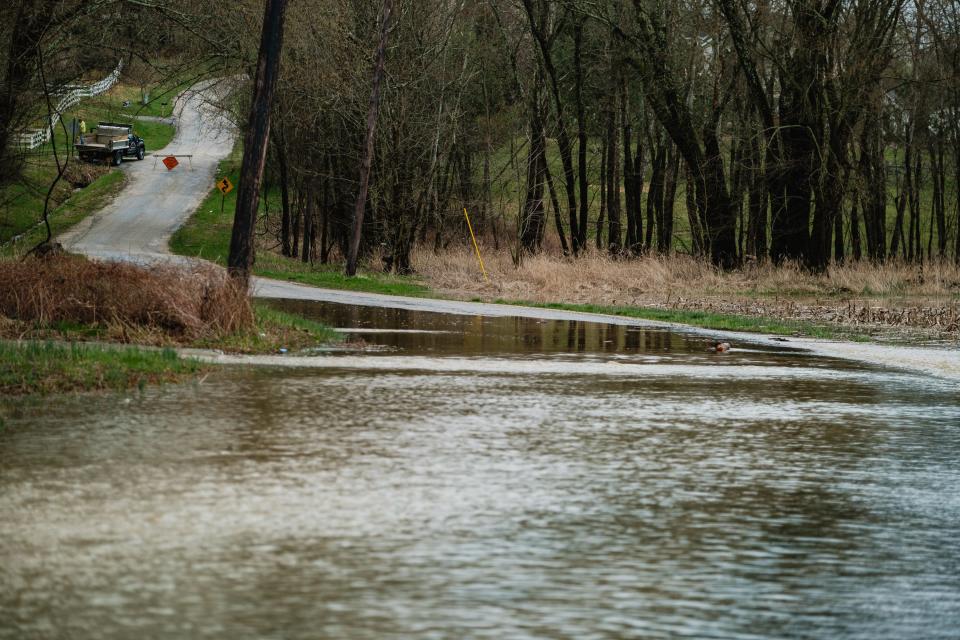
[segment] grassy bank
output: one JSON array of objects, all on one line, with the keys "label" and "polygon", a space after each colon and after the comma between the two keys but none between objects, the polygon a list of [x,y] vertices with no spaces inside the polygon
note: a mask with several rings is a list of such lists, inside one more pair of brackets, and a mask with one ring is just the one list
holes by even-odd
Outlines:
[{"label": "grassy bank", "polygon": [[275,309],[261,303],[254,303],[255,327],[251,330],[238,331],[211,339],[202,339],[192,342],[191,347],[216,349],[230,353],[255,354],[273,354],[283,351],[292,353],[338,342],[343,339],[343,335],[324,324],[307,318]]},{"label": "grassy bank", "polygon": [[[76,192],[55,209],[49,217],[52,234],[55,237],[105,206],[123,189],[126,183],[126,176],[123,172],[114,170],[106,173],[86,187]],[[42,213],[42,201],[39,203],[26,199],[20,203],[19,211],[4,213],[5,217],[9,214],[15,222],[14,228],[9,231],[19,231],[19,236],[15,242],[8,241],[0,245],[0,256],[15,256],[29,250],[46,237],[46,226],[36,219],[36,206]]]},{"label": "grassy bank", "polygon": [[[266,247],[259,247],[254,268],[255,275],[325,288],[351,290],[392,295],[423,296],[430,294],[430,289],[415,277],[401,277],[370,270],[363,270],[354,278],[345,277],[342,264],[331,265],[309,264],[297,259],[284,257]],[[193,216],[171,237],[170,246],[172,252],[180,255],[203,258],[221,265],[226,265],[237,195],[236,189],[225,197],[214,187]],[[220,163],[216,178],[227,176],[236,186],[239,182],[241,153],[239,143],[229,157]],[[269,191],[266,196],[275,202],[280,197],[275,193]],[[261,199],[261,211],[265,211],[265,199]]]},{"label": "grassy bank", "polygon": [[767,317],[715,313],[696,311],[586,304],[544,303],[496,300],[499,304],[519,305],[578,312],[612,315],[661,322],[687,325],[706,329],[776,335],[789,335],[828,339],[843,339],[855,341],[868,341],[870,336],[850,329],[809,322],[793,321]]},{"label": "grassy bank", "polygon": [[79,343],[89,342],[138,345],[165,348],[191,348],[219,350],[228,353],[256,355],[273,354],[283,351],[294,353],[302,350],[335,343],[342,341],[342,335],[326,325],[303,317],[274,309],[264,304],[254,303],[253,308],[254,323],[251,327],[194,338],[172,335],[160,329],[149,327],[134,327],[116,320],[106,320],[95,322],[60,321],[47,322],[15,320],[0,314],[0,340],[23,341],[36,343],[48,341]]},{"label": "grassy bank", "polygon": [[[192,364],[178,363],[172,347],[212,348],[235,353],[257,354],[298,351],[339,341],[340,335],[325,325],[251,302],[246,292],[218,269],[205,264],[188,267],[157,265],[146,268],[131,264],[93,262],[82,257],[70,256],[0,260],[0,340],[6,340],[0,355],[4,364],[2,392],[25,393],[123,388],[183,377],[199,370]],[[156,347],[161,350],[144,351],[88,345],[94,342]]]},{"label": "grassy bank", "polygon": [[574,260],[546,254],[528,258],[517,268],[508,255],[492,254],[485,256],[490,282],[486,282],[477,276],[474,256],[466,250],[437,253],[421,250],[413,255],[414,266],[435,290],[449,297],[551,306],[581,311],[596,311],[647,319],[683,323],[707,328],[852,339],[871,339],[900,341],[953,340],[960,338],[960,268],[951,263],[903,264],[858,264],[833,266],[827,274],[813,274],[793,265],[757,265],[730,272],[720,271],[707,262],[682,255],[619,260],[595,252]]},{"label": "grassy bank", "polygon": [[132,347],[117,348],[76,344],[60,344],[49,342],[31,342],[9,343],[0,342],[0,395],[23,395],[61,392],[142,388],[148,384],[183,381],[201,371],[201,364],[193,359],[180,358],[173,349],[145,350]]},{"label": "grassy bank", "polygon": [[14,339],[87,341],[92,340],[163,347],[174,346],[215,348],[246,353],[263,353],[322,344],[336,339],[336,334],[321,324],[253,303],[244,289],[218,268],[202,263],[190,266],[156,265],[145,267],[129,263],[92,261],[80,256],[66,255],[22,260],[0,260],[0,338]]}]

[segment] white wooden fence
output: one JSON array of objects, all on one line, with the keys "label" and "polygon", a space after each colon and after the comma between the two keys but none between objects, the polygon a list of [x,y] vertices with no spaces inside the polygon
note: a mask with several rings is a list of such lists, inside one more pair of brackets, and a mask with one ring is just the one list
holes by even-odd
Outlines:
[{"label": "white wooden fence", "polygon": [[114,86],[118,80],[123,66],[122,59],[113,71],[105,78],[93,84],[87,86],[77,85],[68,85],[61,88],[56,94],[60,99],[50,120],[49,126],[32,131],[21,133],[18,140],[20,147],[26,149],[34,149],[44,144],[50,140],[54,128],[58,123],[62,113],[78,103],[83,99],[104,93]]}]

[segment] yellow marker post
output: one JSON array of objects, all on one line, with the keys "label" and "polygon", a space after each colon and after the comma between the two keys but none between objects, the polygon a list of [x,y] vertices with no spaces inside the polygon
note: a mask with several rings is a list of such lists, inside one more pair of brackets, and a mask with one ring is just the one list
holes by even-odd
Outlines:
[{"label": "yellow marker post", "polygon": [[478,259],[481,270],[485,281],[490,281],[486,273],[484,265],[479,248],[469,217],[466,207],[463,208],[463,209],[468,227]]}]

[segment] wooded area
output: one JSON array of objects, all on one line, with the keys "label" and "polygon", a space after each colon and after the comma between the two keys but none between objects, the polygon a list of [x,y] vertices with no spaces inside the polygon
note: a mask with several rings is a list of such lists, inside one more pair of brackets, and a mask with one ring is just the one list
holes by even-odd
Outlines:
[{"label": "wooded area", "polygon": [[[818,271],[833,261],[901,259],[911,261],[960,258],[960,5],[950,0],[716,0],[611,2],[579,0],[395,0],[386,21],[383,3],[358,0],[291,0],[287,10],[280,77],[276,90],[263,190],[280,203],[258,222],[261,234],[275,238],[278,252],[313,262],[347,259],[366,150],[373,151],[359,243],[360,256],[379,255],[386,270],[409,273],[411,248],[419,243],[439,249],[466,241],[465,206],[488,247],[512,252],[517,262],[530,253],[554,251],[575,256],[598,249],[622,257],[687,251],[728,269],[746,262],[797,260]],[[137,55],[175,50],[207,65],[210,73],[254,75],[264,3],[252,0],[217,8],[181,0],[150,9],[106,2],[126,23],[155,25],[146,48],[127,40]],[[28,8],[4,9],[5,65],[0,103],[0,132],[7,136],[19,126],[17,103],[35,78],[38,43],[48,42]],[[387,41],[374,137],[367,146],[376,50]],[[242,98],[229,105],[245,123],[249,104]]]}]

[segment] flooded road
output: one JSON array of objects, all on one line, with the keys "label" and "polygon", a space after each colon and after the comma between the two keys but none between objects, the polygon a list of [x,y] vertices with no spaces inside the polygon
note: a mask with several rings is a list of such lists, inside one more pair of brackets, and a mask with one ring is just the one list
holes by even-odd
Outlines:
[{"label": "flooded road", "polygon": [[633,327],[509,318],[481,318],[310,303],[291,304],[382,349],[371,354],[320,354],[324,368],[228,368],[196,383],[124,395],[61,397],[10,406],[0,436],[0,638],[890,638],[957,638],[960,622],[960,390],[952,383],[774,348],[738,345],[728,354],[709,353],[703,337]]}]

